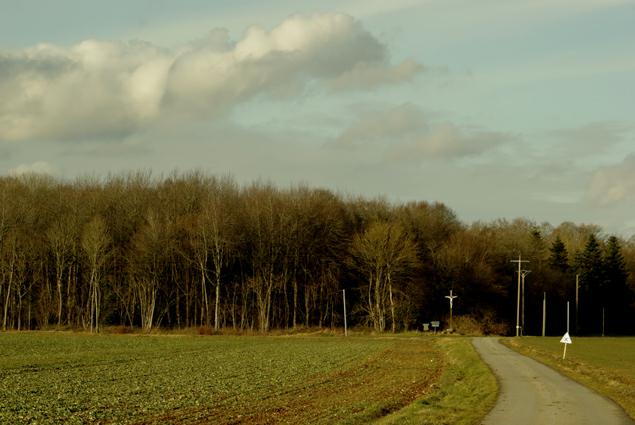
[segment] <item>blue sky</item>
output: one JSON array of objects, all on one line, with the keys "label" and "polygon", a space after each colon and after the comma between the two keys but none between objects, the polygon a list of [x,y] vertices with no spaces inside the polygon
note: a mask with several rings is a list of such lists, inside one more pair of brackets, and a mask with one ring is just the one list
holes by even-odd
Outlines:
[{"label": "blue sky", "polygon": [[288,1],[134,1],[0,1],[0,174],[43,172],[64,178],[150,168],[157,174],[196,168],[216,174],[231,174],[241,183],[265,179],[283,186],[303,182],[348,194],[385,197],[395,201],[425,200],[445,202],[465,222],[521,217],[556,225],[563,221],[600,224],[605,230],[631,237],[635,228],[635,1],[591,0],[507,1],[502,0]]}]

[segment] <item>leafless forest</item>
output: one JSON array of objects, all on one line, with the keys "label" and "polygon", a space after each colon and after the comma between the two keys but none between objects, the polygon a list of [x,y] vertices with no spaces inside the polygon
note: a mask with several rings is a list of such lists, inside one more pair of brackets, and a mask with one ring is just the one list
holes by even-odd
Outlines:
[{"label": "leafless forest", "polygon": [[[2,329],[74,328],[95,331],[106,325],[138,327],[148,331],[156,327],[178,328],[189,327],[252,329],[261,331],[298,327],[339,327],[343,326],[342,290],[346,290],[349,325],[366,326],[380,332],[420,328],[423,321],[447,319],[449,311],[446,296],[451,288],[457,295],[453,314],[473,319],[485,331],[513,331],[516,318],[517,264],[509,262],[522,254],[528,273],[525,280],[525,333],[540,333],[543,296],[547,298],[547,333],[559,333],[564,329],[566,301],[571,301],[572,323],[577,333],[600,333],[603,313],[607,333],[635,333],[633,283],[635,268],[635,241],[604,234],[597,226],[565,223],[556,226],[521,219],[467,225],[459,221],[451,209],[440,203],[391,204],[383,200],[345,197],[326,190],[300,186],[282,189],[263,183],[240,186],[232,178],[218,178],[195,172],[154,178],[148,171],[126,175],[65,181],[37,175],[0,178],[0,297]],[[579,279],[579,306],[574,309],[577,275]]]}]

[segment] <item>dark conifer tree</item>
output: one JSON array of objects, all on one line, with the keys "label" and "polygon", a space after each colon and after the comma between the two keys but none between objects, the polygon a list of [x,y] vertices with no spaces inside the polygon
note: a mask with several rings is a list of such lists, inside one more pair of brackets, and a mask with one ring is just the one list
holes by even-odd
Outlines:
[{"label": "dark conifer tree", "polygon": [[569,270],[569,266],[568,253],[565,245],[561,238],[557,236],[550,249],[549,265],[553,269],[560,272],[565,273]]},{"label": "dark conifer tree", "polygon": [[621,248],[617,237],[611,236],[608,241],[605,251],[604,260],[604,278],[602,288],[602,306],[605,310],[605,322],[606,332],[614,333],[623,331],[628,312],[628,307],[630,299],[627,283],[628,274],[625,261],[621,252]]},{"label": "dark conifer tree", "polygon": [[580,310],[579,314],[581,331],[585,333],[592,333],[597,334],[601,332],[602,316],[602,289],[604,277],[604,267],[601,249],[598,241],[594,234],[590,234],[584,249],[577,257],[577,269],[580,280]]}]

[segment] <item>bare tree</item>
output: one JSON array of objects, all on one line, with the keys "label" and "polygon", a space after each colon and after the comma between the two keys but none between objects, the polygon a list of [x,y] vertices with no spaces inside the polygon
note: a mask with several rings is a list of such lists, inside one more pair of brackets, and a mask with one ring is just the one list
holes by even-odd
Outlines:
[{"label": "bare tree", "polygon": [[8,324],[8,317],[9,309],[12,298],[16,277],[18,258],[18,246],[19,240],[15,232],[10,232],[6,235],[2,251],[2,260],[1,265],[3,266],[0,271],[2,279],[1,281],[4,289],[3,318],[2,326],[3,330],[7,330]]},{"label": "bare tree", "polygon": [[63,215],[53,222],[47,231],[46,235],[53,258],[55,271],[55,275],[57,308],[57,325],[61,327],[62,319],[63,295],[63,290],[64,276],[71,260],[71,253],[73,242],[73,234],[72,219],[67,215]]},{"label": "bare tree", "polygon": [[89,314],[90,332],[94,331],[98,332],[100,327],[100,318],[102,291],[101,292],[102,271],[108,256],[108,249],[110,242],[105,223],[101,217],[97,216],[85,225],[81,241],[81,246],[87,259],[87,264],[89,272],[88,292],[89,296],[87,308]]},{"label": "bare tree", "polygon": [[202,212],[209,236],[215,285],[214,322],[214,327],[217,331],[220,325],[219,318],[221,288],[224,268],[229,260],[229,256],[234,245],[234,221],[233,210],[230,196],[233,196],[233,186],[228,182],[224,182],[221,187],[217,189],[212,193],[210,201],[204,208]]},{"label": "bare tree", "polygon": [[157,305],[157,296],[161,282],[163,265],[166,258],[166,246],[168,242],[166,225],[161,219],[157,213],[149,208],[145,218],[145,223],[134,236],[133,241],[132,256],[129,267],[129,276],[131,285],[135,288],[136,298],[139,303],[142,328],[148,332],[152,329]]},{"label": "bare tree", "polygon": [[399,276],[403,276],[415,267],[417,263],[416,248],[400,225],[384,222],[377,222],[370,225],[364,233],[355,237],[352,243],[351,250],[356,266],[367,275],[368,286],[367,291],[366,306],[370,320],[376,330],[381,332],[385,330],[387,303],[390,310],[390,315],[393,333],[395,332],[397,320],[395,313],[394,285]]},{"label": "bare tree", "polygon": [[250,259],[252,275],[249,279],[250,287],[255,296],[259,327],[261,331],[265,332],[269,330],[270,324],[270,316],[274,290],[281,282],[281,263],[284,251],[283,241],[284,225],[280,211],[279,195],[276,190],[271,187],[264,187],[254,186],[246,193],[246,211],[250,245]]}]

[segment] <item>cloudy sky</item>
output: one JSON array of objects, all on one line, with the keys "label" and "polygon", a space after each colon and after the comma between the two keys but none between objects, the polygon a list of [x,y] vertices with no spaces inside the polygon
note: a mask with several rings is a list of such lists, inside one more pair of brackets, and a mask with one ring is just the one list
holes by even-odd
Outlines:
[{"label": "cloudy sky", "polygon": [[441,201],[453,209],[464,222],[524,216],[535,221],[593,223],[628,237],[635,233],[635,0],[363,0],[173,1],[0,0],[0,174],[47,173],[63,178],[150,169],[156,174],[199,169],[215,174],[232,174],[241,184],[261,178],[284,187],[296,183],[329,188],[344,194],[383,196],[397,202],[416,200]]}]

